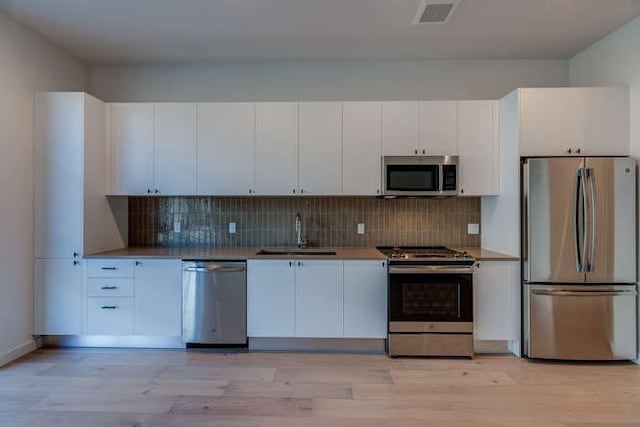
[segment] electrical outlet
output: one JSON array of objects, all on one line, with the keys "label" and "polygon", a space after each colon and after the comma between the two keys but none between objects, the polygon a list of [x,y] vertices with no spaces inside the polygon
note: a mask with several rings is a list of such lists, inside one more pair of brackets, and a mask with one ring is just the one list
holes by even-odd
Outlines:
[{"label": "electrical outlet", "polygon": [[234,222],[230,222],[228,228],[229,233],[231,234],[235,234],[236,232],[236,223]]},{"label": "electrical outlet", "polygon": [[179,221],[175,221],[173,224],[173,231],[176,233],[180,233],[181,231],[181,222]]},{"label": "electrical outlet", "polygon": [[479,234],[479,224],[475,223],[468,223],[467,226],[467,234],[471,235],[475,235]]},{"label": "electrical outlet", "polygon": [[363,223],[358,223],[357,226],[357,234],[364,234],[365,232],[365,224]]}]

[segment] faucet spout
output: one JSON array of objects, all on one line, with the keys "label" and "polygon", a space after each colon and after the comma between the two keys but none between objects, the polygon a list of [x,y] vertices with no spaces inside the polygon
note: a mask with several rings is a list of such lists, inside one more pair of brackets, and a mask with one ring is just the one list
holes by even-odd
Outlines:
[{"label": "faucet spout", "polygon": [[307,241],[302,239],[302,225],[300,212],[296,214],[295,223],[296,241],[296,245],[298,248],[302,248],[306,246]]}]

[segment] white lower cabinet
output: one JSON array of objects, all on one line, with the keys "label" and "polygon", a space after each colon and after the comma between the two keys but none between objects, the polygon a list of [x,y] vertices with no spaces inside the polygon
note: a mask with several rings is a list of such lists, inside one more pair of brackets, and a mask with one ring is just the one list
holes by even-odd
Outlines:
[{"label": "white lower cabinet", "polygon": [[247,267],[247,335],[253,337],[291,337],[295,335],[295,271],[292,260],[248,260]]},{"label": "white lower cabinet", "polygon": [[89,297],[87,301],[87,333],[91,335],[132,335],[134,332],[134,297]]},{"label": "white lower cabinet", "polygon": [[70,259],[36,259],[34,263],[34,281],[35,285],[34,296],[34,306],[35,314],[34,335],[78,335],[84,333],[84,319],[85,295],[83,287],[84,262]]},{"label": "white lower cabinet", "polygon": [[356,261],[306,260],[249,260],[247,280],[247,316],[249,337],[316,338],[385,338],[387,329],[386,282],[386,267],[383,261]]},{"label": "white lower cabinet", "polygon": [[520,330],[519,263],[515,261],[481,261],[475,275],[474,300],[474,339],[479,340],[519,340]]},{"label": "white lower cabinet", "polygon": [[138,335],[174,336],[180,336],[182,329],[182,269],[180,260],[143,260],[138,263],[135,272],[135,319],[134,332]]},{"label": "white lower cabinet", "polygon": [[387,338],[387,278],[386,261],[376,261],[367,260],[363,261],[344,261],[344,338]]},{"label": "white lower cabinet", "polygon": [[343,261],[327,261],[304,260],[296,262],[295,311],[295,337],[321,338],[343,337]]},{"label": "white lower cabinet", "polygon": [[132,335],[181,336],[182,297],[182,276],[180,260],[162,260],[146,259],[139,261],[132,260],[90,259],[88,263],[87,292],[87,326],[86,333],[90,335]]}]

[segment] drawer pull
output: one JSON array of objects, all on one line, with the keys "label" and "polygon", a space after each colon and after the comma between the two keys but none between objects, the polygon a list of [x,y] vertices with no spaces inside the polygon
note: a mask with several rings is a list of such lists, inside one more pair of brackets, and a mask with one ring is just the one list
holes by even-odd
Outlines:
[{"label": "drawer pull", "polygon": [[101,306],[101,309],[107,309],[112,310],[117,308],[117,306],[115,305],[105,305]]},{"label": "drawer pull", "polygon": [[113,290],[117,289],[117,286],[102,286],[101,289],[104,290]]},{"label": "drawer pull", "polygon": [[107,270],[114,271],[118,269],[115,267],[101,267],[101,270]]}]

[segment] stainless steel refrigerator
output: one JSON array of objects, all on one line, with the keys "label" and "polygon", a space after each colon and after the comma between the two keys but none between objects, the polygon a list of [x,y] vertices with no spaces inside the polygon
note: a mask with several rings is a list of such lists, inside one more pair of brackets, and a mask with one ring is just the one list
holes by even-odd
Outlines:
[{"label": "stainless steel refrigerator", "polygon": [[523,353],[532,358],[583,360],[635,359],[637,355],[636,216],[636,164],[632,158],[599,158],[531,158],[523,160],[522,167],[523,326],[524,330]]}]

